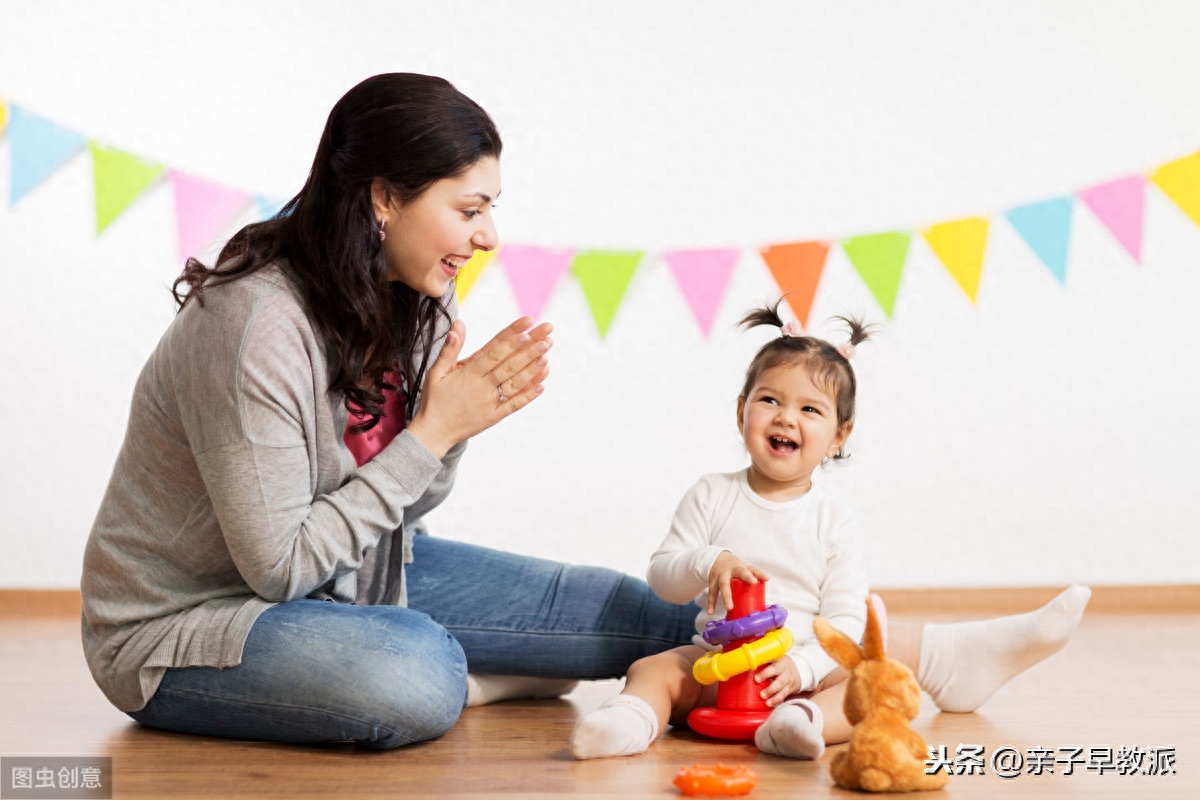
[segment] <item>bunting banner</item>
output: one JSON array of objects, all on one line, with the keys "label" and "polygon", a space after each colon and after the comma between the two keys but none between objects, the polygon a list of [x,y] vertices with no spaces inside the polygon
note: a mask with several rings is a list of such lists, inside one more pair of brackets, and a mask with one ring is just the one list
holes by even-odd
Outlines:
[{"label": "bunting banner", "polygon": [[1065,285],[1072,216],[1074,201],[1072,197],[1062,197],[1028,204],[1007,211],[1007,218],[1015,229],[1056,278]]},{"label": "bunting banner", "polygon": [[460,304],[464,301],[477,279],[495,257],[496,250],[489,251],[475,251],[472,256],[459,270],[455,280],[456,296]]},{"label": "bunting banner", "polygon": [[571,270],[581,285],[601,337],[605,337],[643,255],[643,251],[605,251],[595,250],[579,252],[573,259]]},{"label": "bunting banner", "polygon": [[532,246],[505,245],[498,256],[509,282],[520,314],[540,319],[546,305],[561,279],[569,271],[575,252],[569,248],[552,248]]},{"label": "bunting banner", "polygon": [[156,181],[164,173],[163,165],[141,159],[135,155],[91,141],[89,147],[92,156],[95,200],[96,232],[101,233]]},{"label": "bunting banner", "polygon": [[971,301],[975,302],[982,272],[989,222],[986,217],[975,217],[933,225],[922,233],[930,247]]},{"label": "bunting banner", "polygon": [[1131,256],[1136,263],[1140,264],[1144,213],[1145,179],[1141,176],[1129,176],[1085,189],[1078,193],[1079,197]]},{"label": "bunting banner", "polygon": [[672,273],[704,337],[708,337],[719,306],[724,296],[740,255],[737,249],[709,249],[705,250],[677,250],[664,253],[663,257]]},{"label": "bunting banner", "polygon": [[[641,249],[609,250],[508,243],[493,251],[477,251],[458,273],[455,292],[464,303],[481,275],[494,263],[500,265],[521,314],[539,318],[569,274],[580,287],[601,339],[607,336],[639,268],[665,263],[702,337],[708,338],[737,268],[761,261],[797,321],[807,329],[832,245],[840,246],[859,278],[889,319],[895,313],[913,236],[918,233],[971,304],[977,304],[994,220],[1002,217],[1060,285],[1066,286],[1076,201],[1090,213],[1137,266],[1143,259],[1147,188],[1151,185],[1200,227],[1200,151],[1138,173],[1107,180],[1061,196],[1031,202],[995,213],[960,216],[908,230],[895,230],[851,236],[776,242],[753,248],[760,259],[743,259],[747,247],[677,248],[652,255]],[[45,118],[6,98],[0,98],[0,138],[7,142],[10,165],[9,203],[15,207],[80,153],[90,155],[96,235],[100,235],[156,186],[169,185],[174,203],[177,252],[180,262],[203,254],[248,207],[259,221],[277,216],[286,202],[245,188],[222,185],[106,144]]]},{"label": "bunting banner", "polygon": [[171,168],[168,172],[168,180],[171,185],[176,209],[176,227],[179,264],[183,264],[188,258],[201,253],[223,228],[230,219],[244,208],[250,197],[246,192],[208,182]]},{"label": "bunting banner", "polygon": [[10,149],[10,203],[15,205],[59,168],[85,147],[86,140],[84,136],[38,116],[28,113],[19,107],[9,105],[10,118],[7,127],[7,137]]},{"label": "bunting banner", "polygon": [[769,246],[758,251],[798,322],[807,330],[811,308],[826,260],[830,243],[813,241]]},{"label": "bunting banner", "polygon": [[1150,179],[1157,186],[1196,224],[1200,226],[1200,152],[1190,156],[1171,162],[1160,167],[1151,174]]},{"label": "bunting banner", "polygon": [[910,234],[906,232],[887,232],[855,237],[841,242],[841,246],[864,282],[879,303],[885,314],[891,318],[907,256]]},{"label": "bunting banner", "polygon": [[253,197],[253,204],[257,212],[257,216],[259,220],[265,220],[273,218],[281,211],[283,207],[289,201],[273,199],[260,195]]}]

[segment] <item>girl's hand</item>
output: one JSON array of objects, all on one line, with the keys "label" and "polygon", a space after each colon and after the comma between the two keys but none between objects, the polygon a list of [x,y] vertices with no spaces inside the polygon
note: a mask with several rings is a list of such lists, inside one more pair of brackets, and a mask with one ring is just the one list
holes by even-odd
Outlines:
[{"label": "girl's hand", "polygon": [[419,410],[408,426],[411,433],[439,459],[454,445],[488,428],[526,405],[543,391],[543,383],[550,371],[546,354],[552,345],[550,323],[544,323],[531,329],[534,319],[523,316],[501,331],[475,353],[458,361],[465,335],[465,325],[460,319],[454,322],[437,359],[427,371]]},{"label": "girl's hand", "polygon": [[760,695],[766,702],[768,706],[775,707],[801,689],[801,679],[794,661],[786,655],[766,665],[755,674],[754,679],[755,683],[761,684],[769,681],[768,685],[760,691]]},{"label": "girl's hand", "polygon": [[733,610],[733,602],[730,582],[732,578],[737,578],[749,584],[756,584],[760,580],[768,580],[770,576],[756,567],[746,564],[730,551],[725,550],[717,558],[710,569],[708,584],[708,603],[707,614],[711,615],[715,613],[718,594],[723,600],[727,612]]}]

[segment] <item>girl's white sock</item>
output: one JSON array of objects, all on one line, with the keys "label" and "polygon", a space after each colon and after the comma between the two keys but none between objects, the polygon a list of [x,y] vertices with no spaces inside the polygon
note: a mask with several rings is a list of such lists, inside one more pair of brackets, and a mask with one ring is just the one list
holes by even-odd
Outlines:
[{"label": "girl's white sock", "polygon": [[472,707],[505,700],[521,698],[541,698],[558,697],[570,692],[576,687],[578,682],[573,680],[555,679],[527,676],[495,675],[467,673],[467,706]]},{"label": "girl's white sock", "polygon": [[825,747],[823,735],[823,715],[819,707],[809,699],[795,699],[786,701],[775,708],[756,732],[754,742],[761,752],[792,758],[816,760],[824,753]]},{"label": "girl's white sock", "polygon": [[570,738],[570,751],[576,759],[589,759],[638,754],[645,751],[658,735],[658,722],[655,712],[647,702],[637,696],[626,694],[619,694],[579,719]]},{"label": "girl's white sock", "polygon": [[917,678],[921,688],[928,692],[942,711],[971,712],[978,708],[999,688],[1021,672],[1059,650],[1073,635],[1091,595],[1090,588],[1076,584],[1071,586],[1042,608],[1032,612],[989,620],[949,624],[927,624],[923,629]]}]

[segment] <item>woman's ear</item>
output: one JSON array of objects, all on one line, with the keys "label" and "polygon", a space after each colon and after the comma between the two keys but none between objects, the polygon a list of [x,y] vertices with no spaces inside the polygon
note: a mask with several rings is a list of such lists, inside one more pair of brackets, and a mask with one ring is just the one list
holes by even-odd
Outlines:
[{"label": "woman's ear", "polygon": [[370,184],[371,198],[376,221],[385,223],[389,221],[389,215],[393,212],[391,191],[387,181],[382,178],[374,178]]}]

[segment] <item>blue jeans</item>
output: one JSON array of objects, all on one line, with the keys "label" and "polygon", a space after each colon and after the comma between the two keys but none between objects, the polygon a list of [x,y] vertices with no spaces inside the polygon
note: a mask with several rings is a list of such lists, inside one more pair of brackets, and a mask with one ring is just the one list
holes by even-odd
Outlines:
[{"label": "blue jeans", "polygon": [[369,748],[386,749],[438,737],[454,725],[466,702],[466,672],[588,679],[621,676],[636,659],[691,641],[697,607],[668,604],[655,596],[645,583],[609,569],[572,566],[418,534],[414,541],[414,563],[407,565],[409,607],[349,605],[306,599],[277,605],[260,614],[247,637],[240,665],[224,669],[201,667],[168,669],[149,704],[129,716],[150,727],[213,736],[297,743],[353,740]]}]

